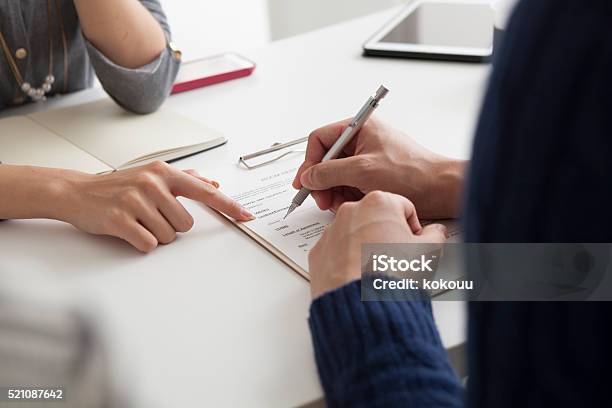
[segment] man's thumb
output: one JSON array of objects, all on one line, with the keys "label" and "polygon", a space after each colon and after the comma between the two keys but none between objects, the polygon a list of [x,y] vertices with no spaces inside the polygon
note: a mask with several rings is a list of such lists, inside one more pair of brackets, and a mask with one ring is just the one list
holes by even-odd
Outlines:
[{"label": "man's thumb", "polygon": [[345,186],[355,187],[357,182],[358,173],[356,164],[359,159],[355,156],[346,158],[330,160],[313,166],[306,170],[302,175],[300,181],[303,186],[311,190],[326,190],[334,187]]}]

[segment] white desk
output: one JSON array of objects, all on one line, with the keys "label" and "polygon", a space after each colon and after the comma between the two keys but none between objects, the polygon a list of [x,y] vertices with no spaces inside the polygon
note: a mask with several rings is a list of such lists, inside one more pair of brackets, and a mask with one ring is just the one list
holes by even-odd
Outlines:
[{"label": "white desk", "polygon": [[[316,372],[307,324],[310,291],[305,281],[218,215],[194,202],[186,204],[197,222],[193,230],[170,245],[158,248],[153,254],[142,255],[117,239],[84,235],[69,226],[51,221],[10,221],[0,225],[0,282],[22,291],[36,289],[36,295],[70,299],[95,311],[109,343],[112,366],[118,382],[142,407],[247,406],[293,406],[321,398],[322,394]],[[392,91],[377,113],[433,150],[458,157],[467,157],[488,67],[480,65],[363,58],[360,54],[361,42],[389,18],[390,11],[275,43],[248,55],[258,63],[258,69],[252,77],[172,97],[167,105],[225,133],[231,141],[225,146],[177,163],[184,168],[214,169],[235,162],[240,154],[308,134],[313,128],[352,115],[370,92],[383,82]],[[437,302],[434,309],[445,346],[450,349],[465,342],[463,303]],[[81,102],[99,96],[100,91],[88,91],[46,104],[54,106]],[[31,106],[12,113],[47,107]]]}]

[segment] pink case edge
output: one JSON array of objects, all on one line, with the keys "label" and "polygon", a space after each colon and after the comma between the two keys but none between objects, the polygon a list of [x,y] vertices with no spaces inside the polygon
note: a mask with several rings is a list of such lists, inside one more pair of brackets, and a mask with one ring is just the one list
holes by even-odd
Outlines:
[{"label": "pink case edge", "polygon": [[[234,54],[252,63],[252,67],[240,69],[235,71],[231,71],[216,75],[200,78],[185,82],[175,83],[172,88],[171,95],[196,89],[232,80],[248,76],[254,72],[257,66],[256,63],[240,55]],[[208,57],[193,61],[191,62],[196,62],[216,57],[214,56]],[[224,53],[219,55],[225,55]]]}]

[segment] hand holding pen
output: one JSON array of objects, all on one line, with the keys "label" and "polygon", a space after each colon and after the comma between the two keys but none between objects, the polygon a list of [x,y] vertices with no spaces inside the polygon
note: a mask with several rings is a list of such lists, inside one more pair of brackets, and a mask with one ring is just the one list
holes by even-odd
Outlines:
[{"label": "hand holding pen", "polygon": [[363,126],[359,132],[343,150],[339,158],[321,163],[323,157],[349,125],[352,119],[348,119],[321,127],[311,133],[306,151],[305,162],[300,166],[292,186],[297,189],[304,187],[310,189],[318,207],[323,210],[337,210],[342,203],[349,201],[359,201],[369,192],[377,190],[395,193],[410,199],[419,210],[419,216],[425,219],[438,219],[457,218],[459,211],[466,161],[453,159],[439,155],[422,146],[407,134],[372,116]]},{"label": "hand holding pen", "polygon": [[[350,143],[354,136],[358,134],[362,127],[370,117],[381,101],[388,93],[388,89],[381,85],[375,94],[370,97],[344,130],[328,151],[322,157],[321,162],[326,162],[337,158],[346,146]],[[302,186],[299,191],[293,199],[287,212],[285,218],[301,205],[311,193],[311,190]]]}]

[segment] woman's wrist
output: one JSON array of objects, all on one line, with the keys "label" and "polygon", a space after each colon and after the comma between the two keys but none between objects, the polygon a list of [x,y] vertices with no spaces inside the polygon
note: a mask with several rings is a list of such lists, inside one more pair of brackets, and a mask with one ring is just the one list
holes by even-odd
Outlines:
[{"label": "woman's wrist", "polygon": [[49,205],[43,218],[53,219],[70,223],[71,217],[78,208],[77,202],[79,194],[78,185],[78,180],[94,176],[76,171],[58,169],[49,174],[50,179],[46,187],[46,194],[49,199]]},{"label": "woman's wrist", "polygon": [[3,165],[0,171],[0,182],[1,190],[7,193],[0,200],[0,218],[15,219],[29,219],[38,218],[55,219],[63,221],[67,221],[72,202],[76,199],[75,185],[68,180],[88,175],[83,173],[67,170],[46,168],[30,166],[17,166]]}]

